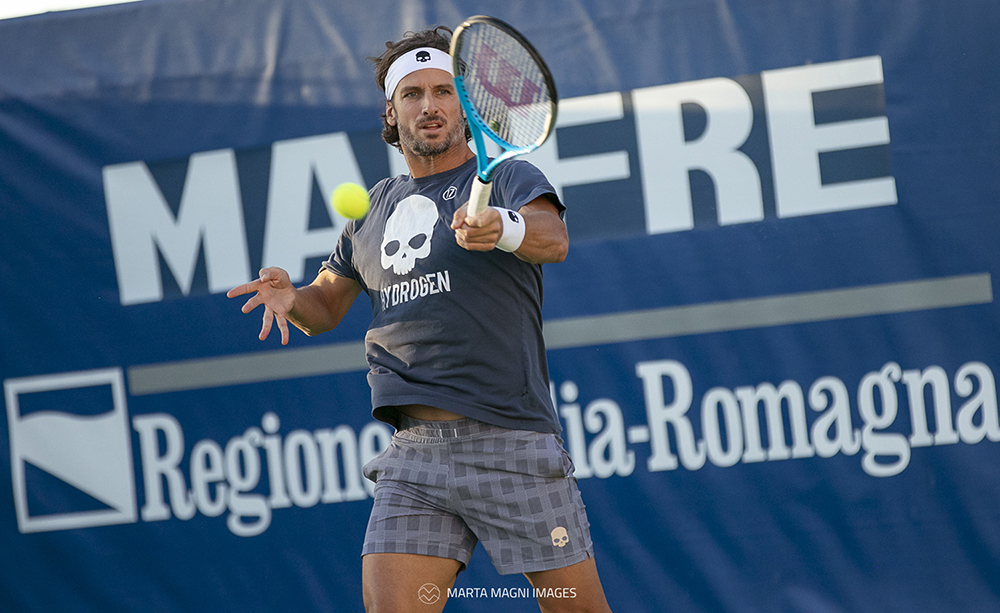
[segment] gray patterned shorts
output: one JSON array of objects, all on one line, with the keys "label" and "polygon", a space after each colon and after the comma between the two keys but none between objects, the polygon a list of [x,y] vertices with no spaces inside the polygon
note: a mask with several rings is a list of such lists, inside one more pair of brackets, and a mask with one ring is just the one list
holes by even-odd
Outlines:
[{"label": "gray patterned shorts", "polygon": [[401,416],[402,422],[389,447],[364,467],[364,475],[375,483],[375,498],[362,553],[408,553],[456,559],[465,567],[480,540],[498,572],[503,575],[556,569],[578,563],[594,555],[585,508],[573,474],[573,465],[558,435],[507,429],[470,419],[443,422],[423,421]]}]

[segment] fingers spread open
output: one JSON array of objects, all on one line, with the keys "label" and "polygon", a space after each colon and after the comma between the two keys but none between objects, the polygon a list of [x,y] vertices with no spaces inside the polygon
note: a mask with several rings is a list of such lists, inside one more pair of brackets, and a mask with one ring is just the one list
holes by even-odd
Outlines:
[{"label": "fingers spread open", "polygon": [[262,303],[262,300],[259,293],[252,297],[245,303],[241,309],[242,313],[248,313],[250,312]]},{"label": "fingers spread open", "polygon": [[259,337],[261,341],[265,340],[269,334],[271,329],[274,316],[273,311],[269,307],[265,307],[263,318],[262,327]]},{"label": "fingers spread open", "polygon": [[289,330],[286,318],[280,315],[275,315],[279,329],[281,333],[281,344],[286,346],[289,341]]},{"label": "fingers spread open", "polygon": [[249,283],[243,284],[229,290],[226,295],[228,298],[232,298],[249,293],[256,290],[256,286],[259,281],[254,281]]}]

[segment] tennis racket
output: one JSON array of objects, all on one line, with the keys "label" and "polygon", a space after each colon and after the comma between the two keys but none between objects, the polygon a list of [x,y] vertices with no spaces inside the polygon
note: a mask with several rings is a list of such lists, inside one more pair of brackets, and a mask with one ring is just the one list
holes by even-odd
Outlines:
[{"label": "tennis racket", "polygon": [[[474,141],[477,160],[477,179],[473,181],[468,208],[469,217],[478,214],[488,204],[494,170],[504,161],[536,149],[547,139],[554,127],[557,109],[557,92],[551,74],[540,55],[522,35],[505,22],[489,16],[474,16],[462,23],[454,32],[450,46],[455,86]],[[487,154],[485,138],[489,138],[504,151],[490,162]]]}]

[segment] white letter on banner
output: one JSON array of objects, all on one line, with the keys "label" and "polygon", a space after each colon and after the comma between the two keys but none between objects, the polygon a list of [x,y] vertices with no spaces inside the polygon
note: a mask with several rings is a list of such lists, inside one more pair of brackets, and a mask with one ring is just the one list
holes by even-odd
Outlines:
[{"label": "white letter on banner", "polygon": [[609,399],[598,399],[589,404],[584,413],[584,422],[588,431],[597,435],[591,444],[588,455],[589,463],[593,470],[593,474],[599,478],[607,478],[614,474],[622,477],[632,475],[635,465],[635,453],[627,449],[624,422],[621,410],[617,403]]},{"label": "white letter on banner", "polygon": [[[969,444],[979,443],[984,437],[993,442],[1000,442],[1000,417],[998,417],[998,408],[995,379],[991,370],[986,364],[979,362],[971,362],[962,366],[955,376],[955,389],[958,395],[968,399],[958,410],[957,423],[962,441]],[[974,385],[973,378],[977,380],[978,386]]]},{"label": "white letter on banner", "polygon": [[[220,446],[214,441],[205,438],[194,445],[190,458],[191,489],[198,511],[209,517],[215,517],[220,515],[226,510],[227,488],[224,482],[223,452]],[[211,497],[210,484],[215,484],[216,498]]]},{"label": "white letter on banner", "polygon": [[560,158],[558,147],[558,128],[620,120],[625,116],[620,92],[573,98],[560,101],[555,131],[541,148],[523,157],[540,169],[555,188],[560,199],[563,199],[563,188],[568,186],[604,182],[630,178],[628,152],[619,151],[566,158]]},{"label": "white letter on banner", "polygon": [[[314,435],[320,450],[324,483],[323,494],[321,500],[324,504],[366,499],[367,494],[362,486],[356,437],[354,431],[349,426],[341,425],[334,429],[323,429],[315,431]],[[343,488],[340,481],[341,472],[343,473]]]},{"label": "white letter on banner", "polygon": [[157,252],[158,247],[183,294],[190,292],[200,248],[204,247],[207,277],[210,292],[221,292],[250,280],[249,262],[234,151],[228,149],[191,155],[176,221],[146,164],[137,162],[105,167],[103,173],[106,201],[121,305],[162,301],[163,291]]},{"label": "white letter on banner", "polygon": [[[578,480],[594,476],[587,456],[586,439],[581,406],[576,402],[579,396],[579,389],[574,381],[564,381],[559,388],[560,397],[566,404],[560,405],[560,414],[565,422],[565,432],[566,446],[575,467],[574,475]],[[550,392],[552,396],[554,405],[558,406],[555,395],[555,389],[554,384],[550,383]]]},{"label": "white letter on banner", "polygon": [[[823,413],[814,422],[811,429],[812,439],[817,455],[823,458],[831,457],[840,451],[847,455],[854,455],[861,447],[860,431],[853,429],[848,391],[843,382],[836,377],[828,376],[816,380],[809,391],[809,400],[812,410]],[[831,429],[835,429],[835,435],[831,436]]]},{"label": "white letter on banner", "polygon": [[896,204],[897,198],[894,177],[884,177],[827,185],[822,184],[818,153],[888,144],[890,140],[888,121],[885,116],[816,125],[812,95],[818,92],[878,84],[883,82],[881,57],[865,58],[767,71],[761,73],[770,134],[775,188],[776,207],[779,218]]},{"label": "white letter on banner", "polygon": [[[172,416],[167,413],[133,417],[133,427],[139,434],[145,492],[145,503],[141,511],[143,521],[155,521],[169,519],[171,510],[164,504],[163,491],[163,479],[165,479],[169,490],[169,497],[174,514],[181,520],[191,519],[197,510],[192,494],[187,491],[185,479],[178,466],[184,454],[183,434],[180,423]],[[161,451],[159,445],[159,432],[164,435],[165,449]]]},{"label": "white letter on banner", "polygon": [[[647,461],[647,467],[650,472],[676,469],[678,465],[677,457],[671,452],[667,428],[668,424],[673,425],[681,461],[687,470],[697,470],[703,466],[707,456],[705,441],[696,441],[692,427],[686,413],[690,409],[693,398],[693,388],[689,372],[682,363],[672,360],[662,361],[638,363],[635,370],[643,383],[648,424],[650,429],[652,454]],[[664,376],[671,378],[674,400],[668,405],[665,400]]]},{"label": "white letter on banner", "polygon": [[[272,513],[263,495],[252,493],[257,486],[261,476],[261,465],[260,456],[257,450],[261,443],[261,431],[254,427],[247,429],[243,437],[234,437],[227,443],[224,454],[227,480],[229,484],[227,503],[230,513],[227,519],[227,526],[233,534],[243,537],[255,536],[264,532],[270,526]],[[249,517],[257,518],[250,523],[243,520]]]},{"label": "white letter on banner", "polygon": [[[766,459],[770,461],[797,458],[813,457],[815,451],[809,444],[808,431],[803,394],[800,386],[795,381],[784,381],[777,389],[771,383],[763,383],[755,388],[748,386],[737,388],[735,392],[742,409],[746,440],[746,452],[743,458],[744,462],[756,462],[765,460],[762,445],[758,407],[760,403],[764,405],[769,445]],[[783,403],[787,404],[793,444],[790,450],[785,441],[785,425],[782,408]]]},{"label": "white letter on banner", "polygon": [[[633,92],[639,154],[641,166],[647,230],[649,234],[688,230],[694,227],[689,170],[703,170],[714,180],[719,223],[724,225],[757,221],[764,219],[760,179],[754,163],[738,149],[747,139],[753,124],[753,108],[748,94],[737,82],[728,79],[717,78],[699,81],[639,89]],[[685,142],[682,107],[686,103],[693,103],[703,108],[708,117],[704,133],[693,141]]]},{"label": "white letter on banner", "polygon": [[[702,428],[707,446],[707,455],[710,462],[716,466],[725,467],[733,466],[738,462],[744,451],[743,446],[744,442],[741,415],[737,399],[728,389],[717,387],[708,391],[702,399]],[[724,433],[720,424],[725,425]]]},{"label": "white letter on banner", "polygon": [[318,447],[311,434],[304,430],[296,430],[291,432],[285,437],[284,460],[287,476],[288,491],[296,506],[303,508],[309,508],[318,503],[322,494],[323,487],[320,455]]},{"label": "white letter on banner", "polygon": [[317,256],[327,256],[333,251],[346,220],[327,208],[334,223],[334,227],[310,230],[309,222],[314,180],[318,185],[325,203],[329,202],[335,187],[345,182],[365,184],[346,133],[331,134],[276,142],[273,146],[267,209],[263,262],[264,267],[275,266],[285,269],[294,283],[303,280],[306,259]]},{"label": "white letter on banner", "polygon": [[[898,398],[894,383],[900,381],[902,374],[901,369],[896,362],[888,362],[881,371],[868,373],[860,382],[858,394],[858,407],[864,426],[862,433],[862,446],[865,451],[862,462],[863,469],[867,474],[878,477],[889,477],[900,473],[906,468],[910,460],[911,452],[908,439],[903,434],[880,432],[893,424],[896,418],[898,409]],[[891,462],[882,463],[877,461],[877,457],[893,458]],[[880,395],[877,402],[875,398],[876,391]],[[882,413],[877,412],[880,404]]]},{"label": "white letter on banner", "polygon": [[[939,366],[931,366],[923,371],[915,370],[904,371],[901,377],[907,388],[913,434],[909,438],[911,447],[918,447],[959,443],[959,437],[952,422],[953,417],[948,377],[943,368]],[[932,440],[928,429],[927,410],[925,402],[925,390],[929,384],[933,401],[936,431]]]}]

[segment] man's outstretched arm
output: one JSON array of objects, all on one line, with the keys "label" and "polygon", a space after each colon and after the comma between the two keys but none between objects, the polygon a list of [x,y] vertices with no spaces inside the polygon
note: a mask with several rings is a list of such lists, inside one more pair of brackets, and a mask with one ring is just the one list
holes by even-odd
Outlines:
[{"label": "man's outstretched arm", "polygon": [[262,341],[267,338],[274,322],[278,324],[283,345],[288,343],[289,335],[287,322],[291,323],[308,335],[313,336],[332,329],[338,325],[362,289],[356,281],[336,275],[324,268],[310,285],[299,288],[293,286],[286,271],[280,268],[265,268],[260,271],[258,279],[230,290],[226,296],[230,298],[256,292],[242,307],[242,312],[247,313],[264,304],[263,324],[259,337]]}]

